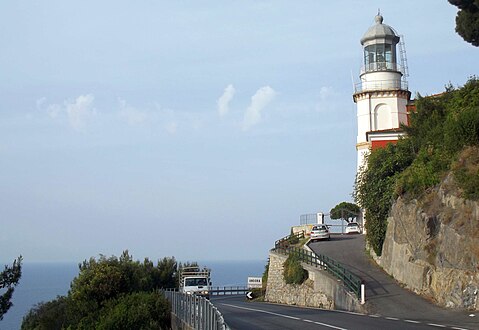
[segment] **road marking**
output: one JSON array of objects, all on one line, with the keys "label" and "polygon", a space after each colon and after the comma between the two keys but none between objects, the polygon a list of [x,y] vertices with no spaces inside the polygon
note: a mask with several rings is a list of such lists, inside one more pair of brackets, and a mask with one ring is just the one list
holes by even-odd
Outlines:
[{"label": "road marking", "polygon": [[379,318],[382,316],[378,315],[372,314],[367,316],[375,318]]},{"label": "road marking", "polygon": [[385,317],[385,319],[390,320],[399,321],[399,319],[394,317]]},{"label": "road marking", "polygon": [[452,329],[459,330],[467,330],[469,329],[457,327],[452,327]]},{"label": "road marking", "polygon": [[404,321],[410,323],[419,324],[422,322],[418,321],[405,319]]},{"label": "road marking", "polygon": [[277,316],[301,321],[313,323],[327,327],[334,329],[343,330],[347,330],[347,329],[339,327],[334,326],[329,324],[313,321],[298,318],[287,315],[263,310],[244,307],[236,306],[237,305],[226,304],[222,303],[222,305],[240,309],[263,313]]},{"label": "road marking", "polygon": [[446,328],[446,326],[444,325],[436,324],[432,323],[428,323],[429,326],[439,327],[442,328]]}]

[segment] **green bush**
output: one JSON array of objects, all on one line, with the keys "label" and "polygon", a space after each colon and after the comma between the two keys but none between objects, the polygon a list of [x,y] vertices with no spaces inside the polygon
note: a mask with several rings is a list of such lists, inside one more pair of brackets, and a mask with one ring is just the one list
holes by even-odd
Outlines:
[{"label": "green bush", "polygon": [[298,254],[294,253],[290,253],[287,259],[282,266],[284,267],[283,274],[284,279],[287,284],[302,284],[308,277],[308,273],[302,266]]},{"label": "green bush", "polygon": [[169,303],[163,295],[157,293],[135,292],[121,297],[115,300],[110,301],[100,313],[100,318],[96,325],[96,329],[100,330],[133,329],[169,329],[171,325],[171,321],[170,314],[171,312]]},{"label": "green bush", "polygon": [[160,295],[156,293],[160,288],[175,287],[177,266],[174,258],[165,258],[159,261],[156,266],[146,258],[143,263],[136,261],[125,251],[120,258],[114,257],[107,258],[102,256],[97,260],[93,258],[80,264],[80,274],[72,281],[70,291],[66,297],[60,297],[50,302],[39,304],[28,313],[24,319],[22,325],[22,330],[63,329],[165,329],[170,328],[169,317],[169,303]]}]

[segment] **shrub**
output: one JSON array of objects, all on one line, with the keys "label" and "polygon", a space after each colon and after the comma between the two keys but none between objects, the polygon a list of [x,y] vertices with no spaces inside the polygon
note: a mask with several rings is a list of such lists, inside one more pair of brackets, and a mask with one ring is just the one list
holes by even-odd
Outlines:
[{"label": "shrub", "polygon": [[308,277],[308,273],[302,266],[298,254],[294,253],[290,253],[287,259],[282,266],[284,267],[283,274],[284,279],[287,284],[302,284]]}]

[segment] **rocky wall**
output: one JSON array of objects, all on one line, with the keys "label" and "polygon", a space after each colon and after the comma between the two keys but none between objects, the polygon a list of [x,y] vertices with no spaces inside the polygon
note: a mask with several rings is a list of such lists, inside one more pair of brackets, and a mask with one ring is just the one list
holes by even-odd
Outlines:
[{"label": "rocky wall", "polygon": [[412,200],[398,199],[392,208],[383,249],[382,256],[375,259],[388,273],[408,288],[434,301],[439,305],[451,308],[457,308],[473,310],[479,310],[478,294],[479,293],[479,203],[460,198],[450,175],[438,188],[429,192],[419,200]]}]

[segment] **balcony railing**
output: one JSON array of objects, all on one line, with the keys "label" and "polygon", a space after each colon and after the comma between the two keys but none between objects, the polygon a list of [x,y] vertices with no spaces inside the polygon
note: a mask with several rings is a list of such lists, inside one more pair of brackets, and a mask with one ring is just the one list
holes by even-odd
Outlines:
[{"label": "balcony railing", "polygon": [[393,71],[400,72],[404,74],[405,71],[404,71],[402,66],[396,63],[386,62],[372,62],[374,63],[369,63],[365,65],[361,68],[360,74],[363,74],[367,72],[388,71]]},{"label": "balcony railing", "polygon": [[382,80],[364,81],[355,84],[355,93],[359,93],[367,91],[373,91],[394,90],[399,90],[408,91],[408,82],[404,80],[396,79],[390,79],[388,80]]}]

